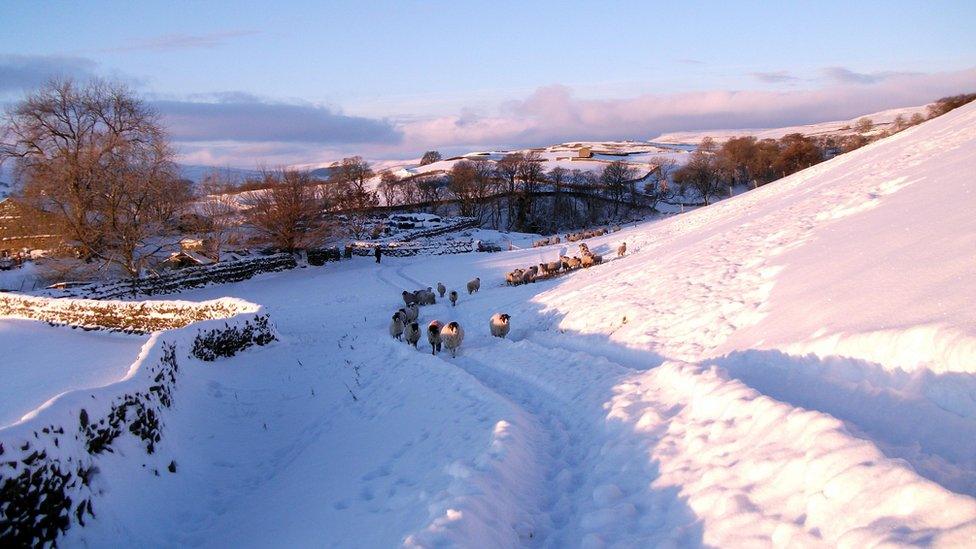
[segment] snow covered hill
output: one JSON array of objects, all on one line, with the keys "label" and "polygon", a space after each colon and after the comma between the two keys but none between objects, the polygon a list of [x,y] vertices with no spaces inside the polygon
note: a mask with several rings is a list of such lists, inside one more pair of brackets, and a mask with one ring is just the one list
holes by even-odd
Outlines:
[{"label": "snow covered hill", "polygon": [[[573,547],[974,545],[976,531],[976,255],[976,189],[976,103],[750,192],[686,214],[588,240],[589,248],[607,256],[625,239],[628,255],[551,280],[515,287],[503,286],[504,272],[576,252],[567,244],[492,254],[352,260],[183,293],[181,299],[203,300],[228,294],[264,305],[282,338],[275,344],[184,372],[155,455],[122,452],[100,457],[94,520],[68,531],[64,545],[341,546]],[[443,300],[420,311],[421,322],[457,320],[468,332],[457,359],[390,339],[386,328],[403,290],[436,285],[439,280],[462,294],[456,308]],[[487,322],[494,311],[512,314],[513,330],[505,341],[489,336]],[[482,291],[468,296],[463,285],[479,275]],[[177,472],[154,475],[173,459]]]},{"label": "snow covered hill", "polygon": [[694,131],[674,132],[663,134],[650,141],[656,144],[699,144],[704,137],[710,137],[719,144],[733,137],[754,136],[758,139],[779,139],[786,135],[796,133],[811,137],[831,135],[848,135],[856,132],[852,129],[860,118],[869,118],[874,124],[872,132],[879,132],[890,127],[899,115],[907,122],[914,114],[927,115],[927,105],[890,109],[857,117],[852,119],[778,128],[738,129],[717,129]]}]

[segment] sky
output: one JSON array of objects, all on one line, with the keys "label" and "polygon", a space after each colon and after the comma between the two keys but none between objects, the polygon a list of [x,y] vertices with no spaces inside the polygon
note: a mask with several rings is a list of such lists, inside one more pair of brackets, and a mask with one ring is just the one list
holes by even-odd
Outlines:
[{"label": "sky", "polygon": [[159,110],[184,163],[237,167],[327,162],[356,153],[370,159],[413,158],[432,148],[450,152],[544,145],[571,140],[649,139],[668,131],[778,126],[849,118],[883,109],[923,104],[945,95],[976,91],[976,2],[829,2],[407,2],[108,2],[56,2],[7,0],[0,9],[0,103],[12,104],[51,77],[106,78],[125,82]]}]

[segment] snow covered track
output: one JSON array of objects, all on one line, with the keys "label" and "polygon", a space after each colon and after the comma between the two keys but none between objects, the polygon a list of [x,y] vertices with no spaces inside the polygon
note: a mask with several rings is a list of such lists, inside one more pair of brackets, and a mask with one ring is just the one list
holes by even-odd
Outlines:
[{"label": "snow covered track", "polygon": [[[629,254],[599,267],[517,287],[502,287],[504,272],[564,255],[561,246],[451,257],[356,259],[321,268],[295,270],[227,286],[195,290],[180,297],[199,301],[229,294],[266,307],[282,338],[277,344],[183,373],[178,402],[169,413],[160,452],[178,457],[178,472],[157,477],[120,458],[101,478],[103,510],[87,528],[70,530],[65,545],[138,545],[567,547],[976,545],[976,282],[973,271],[976,146],[976,105],[971,105],[765,187],[696,211],[588,240],[589,249],[604,255],[626,240]],[[417,350],[386,335],[402,290],[437,285],[462,293],[455,308],[444,300],[420,309],[420,323],[458,321],[467,333],[458,356],[432,355],[424,339]],[[490,337],[487,319],[500,311],[512,315],[508,339]],[[478,275],[482,291],[468,296],[463,284]]]}]

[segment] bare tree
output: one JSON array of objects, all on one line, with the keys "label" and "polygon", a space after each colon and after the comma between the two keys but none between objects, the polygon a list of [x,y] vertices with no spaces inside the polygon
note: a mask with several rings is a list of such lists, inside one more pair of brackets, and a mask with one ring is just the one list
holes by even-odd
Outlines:
[{"label": "bare tree", "polygon": [[417,204],[420,200],[420,194],[416,182],[413,178],[405,178],[400,180],[397,186],[398,188],[398,193],[402,198],[402,204],[406,205]]},{"label": "bare tree", "polygon": [[437,177],[430,175],[422,175],[414,179],[420,201],[428,204],[432,212],[436,212],[437,208],[437,202],[442,199],[442,193],[441,184]]},{"label": "bare tree", "polygon": [[376,175],[369,164],[360,157],[356,156],[343,159],[331,165],[331,171],[327,184],[331,200],[336,208],[345,211],[351,220],[350,229],[356,238],[362,238],[367,229],[367,217],[370,209],[375,208],[379,203],[378,193],[370,188],[370,180]]},{"label": "bare tree", "polygon": [[442,156],[439,152],[435,150],[431,150],[424,153],[420,161],[421,166],[427,165],[442,160]]},{"label": "bare tree", "polygon": [[494,167],[491,162],[486,159],[477,159],[472,162],[474,170],[474,178],[476,202],[476,210],[475,214],[479,220],[484,221],[491,203],[495,205],[492,209],[493,226],[498,227],[498,222],[500,216],[499,201],[490,199],[498,192],[498,185]]},{"label": "bare tree", "polygon": [[652,157],[648,163],[656,167],[651,173],[649,180],[645,182],[644,191],[644,201],[646,205],[653,209],[659,201],[667,200],[673,197],[674,193],[669,181],[670,178],[677,169],[677,162],[674,158],[668,157]]},{"label": "bare tree", "polygon": [[606,189],[609,197],[613,202],[613,216],[616,218],[619,214],[619,207],[629,186],[634,180],[637,174],[636,170],[629,164],[623,161],[618,160],[607,164],[600,176],[600,180]]},{"label": "bare tree", "polygon": [[383,195],[384,203],[388,206],[394,206],[398,204],[398,200],[400,196],[400,178],[390,170],[386,170],[380,173],[380,182],[378,186],[378,190]]},{"label": "bare tree", "polygon": [[547,175],[549,182],[552,184],[554,193],[552,204],[551,217],[551,230],[557,230],[560,224],[560,220],[565,220],[567,214],[565,200],[563,196],[564,187],[569,178],[569,171],[557,165],[549,171]]},{"label": "bare tree", "polygon": [[514,215],[514,198],[516,190],[516,181],[519,171],[524,159],[522,153],[509,153],[497,161],[495,166],[497,177],[507,184],[507,197],[505,198],[507,205],[507,223],[509,228],[512,227]]},{"label": "bare tree", "polygon": [[570,180],[573,187],[582,193],[585,197],[583,201],[586,211],[581,213],[578,217],[579,223],[594,223],[604,215],[601,207],[601,203],[598,197],[599,185],[600,185],[598,177],[593,172],[574,168],[571,172]]},{"label": "bare tree", "polygon": [[188,181],[179,180],[171,148],[155,111],[139,99],[125,85],[96,80],[80,86],[69,79],[49,82],[11,109],[5,117],[5,136],[0,147],[0,158],[14,158],[16,180],[21,184],[25,201],[35,208],[53,214],[67,245],[85,261],[121,269],[134,278],[160,258],[160,254],[172,249],[179,240],[178,225],[191,197]]},{"label": "bare tree", "polygon": [[466,160],[462,160],[454,164],[450,172],[448,182],[448,190],[458,201],[460,205],[460,214],[463,216],[474,216],[474,205],[478,195],[477,186],[477,175],[474,163]]},{"label": "bare tree", "polygon": [[798,133],[785,135],[780,141],[780,151],[777,160],[774,164],[774,169],[783,177],[814,165],[822,161],[824,157],[823,152],[810,138]]},{"label": "bare tree", "polygon": [[256,191],[252,206],[245,214],[248,224],[256,230],[264,242],[271,246],[284,251],[294,252],[312,247],[320,242],[328,233],[327,225],[322,221],[322,214],[326,206],[319,183],[307,171],[277,170],[264,173],[264,178],[267,186],[265,190]]},{"label": "bare tree", "polygon": [[518,164],[516,176],[520,183],[516,196],[517,226],[518,230],[526,230],[530,228],[529,220],[534,212],[534,203],[538,189],[545,179],[541,155],[535,151],[531,151],[522,155]]},{"label": "bare tree", "polygon": [[687,163],[675,173],[675,180],[683,187],[690,187],[694,189],[705,204],[709,205],[709,198],[719,193],[720,187],[718,177],[716,156],[704,148],[700,147],[691,154]]},{"label": "bare tree", "polygon": [[240,225],[239,215],[241,209],[233,196],[227,193],[233,188],[230,178],[224,173],[215,171],[206,176],[200,185],[196,208],[197,219],[194,228],[196,233],[204,240],[207,251],[213,254],[215,260],[219,261],[221,252],[231,240],[236,230]]},{"label": "bare tree", "polygon": [[866,117],[862,117],[855,122],[854,129],[857,133],[862,134],[866,133],[872,130],[874,126],[873,122],[870,118]]}]

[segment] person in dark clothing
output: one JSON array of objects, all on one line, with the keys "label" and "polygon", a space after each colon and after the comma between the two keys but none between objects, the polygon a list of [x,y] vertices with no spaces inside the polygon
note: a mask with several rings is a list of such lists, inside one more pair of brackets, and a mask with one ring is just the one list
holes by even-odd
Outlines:
[{"label": "person in dark clothing", "polygon": [[376,246],[374,249],[374,254],[376,262],[376,263],[380,263],[381,261],[381,250],[380,246]]}]

